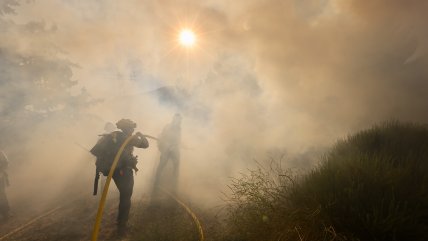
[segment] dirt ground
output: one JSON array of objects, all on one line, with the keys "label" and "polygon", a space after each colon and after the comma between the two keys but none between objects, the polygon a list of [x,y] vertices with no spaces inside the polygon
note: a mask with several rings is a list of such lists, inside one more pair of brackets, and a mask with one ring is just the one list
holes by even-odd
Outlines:
[{"label": "dirt ground", "polygon": [[[0,227],[0,240],[20,241],[23,240],[41,241],[50,240],[61,240],[66,241],[89,240],[98,206],[98,199],[90,196],[80,196],[73,200],[66,202],[61,202],[56,205],[50,205],[50,208],[43,210],[35,210],[29,211],[19,207],[13,207],[13,216],[7,221],[3,220]],[[116,210],[117,202],[111,197],[106,204],[104,213],[102,226],[103,232],[100,232],[100,236],[99,240],[113,240],[113,231],[115,223]]]},{"label": "dirt ground", "polygon": [[[14,207],[16,210],[10,219],[0,224],[0,240],[19,241],[46,241],[56,240],[69,241],[90,240],[98,206],[99,196],[95,197],[88,195],[81,195],[72,200],[51,205],[50,207],[43,210],[21,211],[20,207]],[[129,225],[129,233],[124,237],[118,237],[116,231],[116,222],[118,199],[117,195],[112,195],[107,200],[103,215],[102,223],[100,228],[98,241],[112,241],[127,240],[132,241],[143,240],[147,241],[172,240],[178,240],[195,241],[200,239],[200,235],[194,221],[187,211],[173,199],[164,198],[153,203],[148,199],[144,199],[133,200],[130,216]]]}]

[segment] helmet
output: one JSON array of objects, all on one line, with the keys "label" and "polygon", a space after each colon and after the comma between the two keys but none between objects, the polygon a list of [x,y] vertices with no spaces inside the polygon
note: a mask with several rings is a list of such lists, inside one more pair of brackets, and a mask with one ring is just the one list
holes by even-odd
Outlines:
[{"label": "helmet", "polygon": [[117,128],[122,130],[125,129],[136,128],[136,123],[129,119],[123,119],[119,120],[116,124]]},{"label": "helmet", "polygon": [[114,124],[110,122],[107,122],[104,127],[104,131],[109,132],[113,132],[116,128]]},{"label": "helmet", "polygon": [[173,118],[172,123],[172,124],[176,125],[180,125],[181,124],[181,120],[182,118],[180,114],[178,113],[176,113]]}]

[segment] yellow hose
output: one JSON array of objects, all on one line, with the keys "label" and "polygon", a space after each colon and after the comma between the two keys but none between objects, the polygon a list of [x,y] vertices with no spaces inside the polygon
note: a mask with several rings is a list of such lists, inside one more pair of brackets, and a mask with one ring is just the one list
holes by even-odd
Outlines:
[{"label": "yellow hose", "polygon": [[200,237],[200,241],[204,241],[204,233],[201,225],[198,219],[192,210],[184,203],[175,196],[169,192],[162,188],[160,189],[171,197],[185,209],[193,219],[198,229]]},{"label": "yellow hose", "polygon": [[104,207],[108,192],[108,190],[112,177],[113,174],[115,170],[119,159],[125,147],[128,143],[134,136],[129,136],[124,142],[121,146],[115,157],[110,170],[104,186],[102,195],[98,209],[96,219],[93,230],[92,235],[91,241],[97,241],[100,226]]}]

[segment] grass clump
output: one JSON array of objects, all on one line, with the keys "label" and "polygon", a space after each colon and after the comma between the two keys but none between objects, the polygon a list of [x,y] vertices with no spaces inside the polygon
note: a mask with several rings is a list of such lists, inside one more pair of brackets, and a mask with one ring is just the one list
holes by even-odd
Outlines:
[{"label": "grass clump", "polygon": [[379,241],[410,240],[415,241],[428,239],[428,128],[422,125],[388,122],[357,133],[339,142],[323,157],[320,165],[308,174],[298,178],[293,177],[279,168],[264,169],[260,168],[253,171],[248,175],[233,180],[231,187],[232,191],[228,208],[228,233],[231,240],[374,240]]}]

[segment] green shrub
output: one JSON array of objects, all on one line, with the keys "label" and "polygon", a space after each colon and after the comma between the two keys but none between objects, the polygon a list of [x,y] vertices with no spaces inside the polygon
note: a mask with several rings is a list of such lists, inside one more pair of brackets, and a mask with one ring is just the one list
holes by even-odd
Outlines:
[{"label": "green shrub", "polygon": [[403,124],[396,122],[389,122],[358,133],[338,142],[324,157],[320,165],[308,174],[293,182],[288,175],[280,174],[281,170],[275,173],[261,169],[255,170],[251,174],[234,180],[231,186],[233,193],[229,209],[230,236],[237,240],[372,240],[380,241],[387,240],[428,240],[428,130],[425,126],[413,124]]}]

